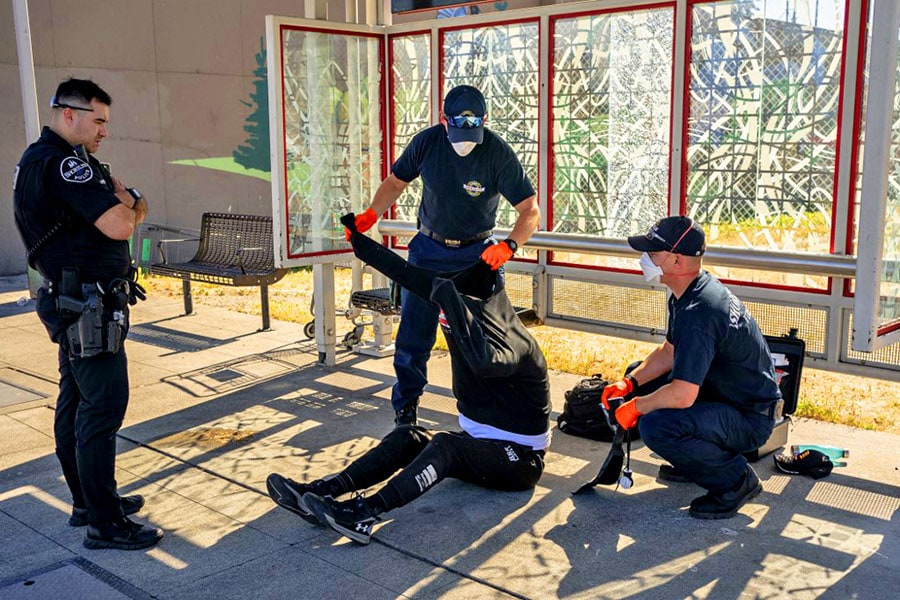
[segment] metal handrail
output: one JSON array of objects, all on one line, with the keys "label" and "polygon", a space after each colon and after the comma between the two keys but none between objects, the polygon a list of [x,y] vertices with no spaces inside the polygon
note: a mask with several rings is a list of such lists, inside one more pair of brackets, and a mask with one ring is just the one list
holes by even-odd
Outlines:
[{"label": "metal handrail", "polygon": [[[847,255],[819,255],[718,247],[709,247],[703,258],[705,263],[720,266],[848,278],[854,278],[856,271],[856,257]],[[579,234],[571,234],[537,231],[525,246],[534,249],[577,252],[633,258],[638,255],[624,239],[596,237]],[[411,236],[417,232],[416,223],[396,220],[380,220],[378,228],[379,233],[388,236],[398,235]],[[511,232],[506,229],[495,229],[495,237],[503,238]]]}]

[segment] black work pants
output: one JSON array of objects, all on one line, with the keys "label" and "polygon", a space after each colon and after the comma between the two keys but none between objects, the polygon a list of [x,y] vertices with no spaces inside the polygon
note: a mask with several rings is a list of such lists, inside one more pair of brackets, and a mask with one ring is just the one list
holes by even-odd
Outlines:
[{"label": "black work pants", "polygon": [[364,489],[383,481],[401,469],[378,493],[389,510],[405,505],[423,494],[446,477],[455,478],[487,488],[504,491],[520,491],[534,488],[544,469],[544,453],[516,443],[491,439],[475,438],[463,432],[433,432],[418,426],[401,426],[394,429],[375,447],[351,464],[342,474],[350,480],[354,490]]},{"label": "black work pants", "polygon": [[59,344],[58,357],[60,378],[54,425],[56,452],[73,499],[74,506],[88,509],[88,521],[94,525],[123,517],[115,476],[116,434],[122,425],[129,398],[127,359],[124,346],[116,353],[105,352],[87,359],[69,356],[67,338],[55,319],[54,300],[41,290],[38,301],[38,313],[51,335]]}]

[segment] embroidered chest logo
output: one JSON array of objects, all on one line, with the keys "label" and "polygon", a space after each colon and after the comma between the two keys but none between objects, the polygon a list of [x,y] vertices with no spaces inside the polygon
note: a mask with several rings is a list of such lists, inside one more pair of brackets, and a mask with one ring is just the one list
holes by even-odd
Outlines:
[{"label": "embroidered chest logo", "polygon": [[472,180],[463,185],[463,187],[467,194],[473,197],[477,197],[481,195],[485,190],[485,188],[480,182]]},{"label": "embroidered chest logo", "polygon": [[93,176],[93,171],[89,164],[76,157],[69,157],[62,161],[60,167],[60,173],[63,180],[73,183],[83,183],[91,180]]}]

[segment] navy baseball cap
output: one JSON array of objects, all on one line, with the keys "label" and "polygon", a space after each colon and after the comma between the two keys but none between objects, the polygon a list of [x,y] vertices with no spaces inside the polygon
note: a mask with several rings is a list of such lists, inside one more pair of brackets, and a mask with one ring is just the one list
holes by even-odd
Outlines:
[{"label": "navy baseball cap", "polygon": [[628,237],[628,243],[634,249],[640,252],[654,252],[665,251],[688,256],[702,256],[706,251],[705,233],[698,223],[688,217],[682,216],[673,216],[661,219],[651,226],[646,234]]},{"label": "navy baseball cap", "polygon": [[452,143],[470,141],[478,144],[482,143],[484,134],[484,122],[487,115],[487,108],[483,94],[475,87],[468,85],[460,85],[450,90],[445,97],[443,112],[448,124],[448,137]]}]

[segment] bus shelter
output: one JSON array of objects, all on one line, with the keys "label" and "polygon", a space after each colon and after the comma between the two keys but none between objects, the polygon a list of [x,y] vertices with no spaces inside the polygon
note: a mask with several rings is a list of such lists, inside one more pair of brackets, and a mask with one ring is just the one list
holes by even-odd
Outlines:
[{"label": "bus shelter", "polygon": [[[532,306],[546,324],[656,341],[666,332],[665,287],[645,284],[624,237],[643,232],[659,217],[684,213],[701,223],[709,236],[705,267],[725,281],[748,306],[766,334],[783,335],[796,328],[814,367],[900,378],[900,166],[900,96],[897,85],[900,3],[889,0],[597,0],[456,18],[391,25],[331,23],[323,20],[267,17],[273,209],[279,266],[315,265],[317,338],[321,360],[333,363],[333,265],[352,257],[338,217],[362,210],[413,134],[437,121],[444,93],[457,84],[473,84],[487,96],[490,126],[513,146],[537,190],[542,212],[542,226],[519,258],[507,264],[508,292],[518,306]],[[378,227],[385,243],[401,252],[414,231],[420,184],[414,181]],[[514,211],[508,205],[499,213],[499,235],[514,222]]]}]

